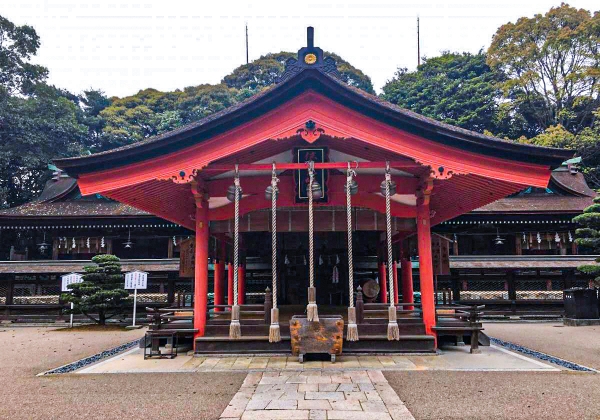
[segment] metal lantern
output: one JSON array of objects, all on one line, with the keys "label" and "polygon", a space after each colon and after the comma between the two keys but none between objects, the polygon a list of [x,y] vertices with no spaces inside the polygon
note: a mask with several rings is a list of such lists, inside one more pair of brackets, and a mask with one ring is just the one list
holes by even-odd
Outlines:
[{"label": "metal lantern", "polygon": [[124,243],[124,248],[132,248],[133,244],[133,242],[131,240],[131,232],[129,228],[128,239],[128,241]]},{"label": "metal lantern", "polygon": [[[231,202],[234,202],[235,200],[235,194],[236,188],[235,184],[228,186],[226,198]],[[243,188],[239,187],[239,199],[243,198],[242,197],[242,189]]]},{"label": "metal lantern", "polygon": [[270,185],[266,188],[265,192],[265,196],[266,200],[271,201],[273,196],[273,193],[275,193],[275,198],[279,197],[278,196],[278,188],[273,189],[273,187],[274,186]]},{"label": "metal lantern", "polygon": [[[390,196],[392,196],[396,194],[397,188],[396,182],[392,180],[390,180],[389,185]],[[381,194],[385,196],[386,192],[386,180],[383,180],[380,186]]]},{"label": "metal lantern", "polygon": [[39,249],[40,253],[44,254],[50,245],[47,242],[46,244],[46,240],[45,231],[43,234],[43,239],[42,243],[38,244]]},{"label": "metal lantern", "polygon": [[494,240],[495,245],[497,245],[499,246],[504,244],[504,240],[499,234],[499,230],[497,227],[497,235],[495,239]]},{"label": "metal lantern", "polygon": [[353,195],[357,194],[358,192],[358,185],[355,179],[353,177],[350,184],[350,194]]},{"label": "metal lantern", "polygon": [[316,200],[320,199],[323,197],[323,193],[321,185],[316,181],[313,181],[311,191],[308,192],[312,194],[312,198]]}]

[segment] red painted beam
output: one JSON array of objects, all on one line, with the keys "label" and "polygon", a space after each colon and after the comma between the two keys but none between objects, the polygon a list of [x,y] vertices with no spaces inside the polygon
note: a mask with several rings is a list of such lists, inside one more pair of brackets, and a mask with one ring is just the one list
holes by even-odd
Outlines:
[{"label": "red painted beam", "polygon": [[[410,259],[404,258],[401,261],[401,275],[402,289],[403,303],[414,303],[414,296],[412,272],[412,264]],[[410,306],[406,306],[402,309],[411,310],[415,307]]]},{"label": "red painted beam", "polygon": [[[214,305],[224,305],[224,283],[225,265],[223,260],[220,260],[214,263],[214,278],[213,282],[214,284]],[[214,308],[215,312],[220,312],[223,308]]]},{"label": "red painted beam", "polygon": [[246,269],[244,265],[240,265],[238,268],[238,305],[242,305],[245,304],[246,299],[245,276],[246,278],[245,273]]},{"label": "red painted beam", "polygon": [[234,289],[234,274],[233,265],[230,261],[227,266],[227,295],[228,301],[227,299],[227,304],[231,306],[233,305]]},{"label": "red painted beam", "polygon": [[[273,168],[273,164],[258,164],[238,164],[238,171],[271,171]],[[382,169],[386,168],[386,162],[350,162],[353,169]],[[314,169],[347,169],[349,162],[314,162]],[[423,166],[415,162],[397,161],[388,162],[391,169],[408,169],[423,168]],[[294,170],[305,169],[309,166],[307,163],[275,163],[276,170]],[[234,164],[212,164],[200,170],[201,172],[214,171],[232,171],[236,168]]]},{"label": "red painted beam", "polygon": [[208,247],[209,237],[208,204],[204,200],[196,209],[196,224],[195,247],[195,263],[194,294],[194,328],[198,330],[194,337],[199,337],[204,336],[207,317],[208,279]]},{"label": "red painted beam", "polygon": [[[420,199],[417,208],[417,227],[418,241],[419,267],[421,299],[423,315],[423,319],[427,334],[436,336],[435,332],[433,329],[436,323],[435,311],[434,290],[431,240],[430,223],[430,212],[429,205],[423,203]],[[437,345],[437,337],[436,339],[436,347]]]},{"label": "red painted beam", "polygon": [[[362,207],[371,209],[385,214],[385,200],[382,196],[369,193],[359,193],[352,197],[353,207]],[[265,199],[263,195],[253,195],[248,197],[244,197],[240,202],[240,216],[256,210],[271,208],[271,203]],[[210,220],[213,221],[233,219],[234,215],[234,203],[229,204],[216,208],[210,210]],[[416,216],[416,211],[415,207],[410,206],[399,203],[391,202],[391,215],[395,217],[408,218],[412,218]],[[315,207],[342,206],[346,205],[345,193],[342,192],[334,194],[330,194],[328,203],[315,203]],[[278,207],[308,207],[307,203],[296,203],[290,195],[280,194],[278,201]]]},{"label": "red painted beam", "polygon": [[[265,188],[271,184],[271,175],[266,176],[254,176],[241,178],[241,183],[244,195],[249,194],[257,194],[264,195]],[[360,192],[380,193],[380,185],[384,178],[383,175],[359,175],[354,179],[358,182]],[[227,190],[233,183],[233,178],[223,178],[204,182],[211,197],[222,197],[226,196]],[[417,178],[393,176],[392,178],[397,184],[397,194],[414,194],[420,182]],[[328,179],[327,186],[329,192],[340,192],[344,193],[344,187],[346,180],[346,175],[330,173]],[[295,184],[294,177],[289,175],[279,176],[280,181],[279,187],[283,194],[287,191],[295,192]]]}]

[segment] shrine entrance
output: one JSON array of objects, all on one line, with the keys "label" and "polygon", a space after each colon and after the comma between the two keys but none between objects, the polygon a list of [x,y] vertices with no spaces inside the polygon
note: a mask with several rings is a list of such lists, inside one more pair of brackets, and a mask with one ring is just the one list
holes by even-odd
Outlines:
[{"label": "shrine entrance", "polygon": [[[192,331],[196,352],[289,352],[289,325],[281,321],[279,304],[295,304],[306,311],[308,322],[320,322],[318,312],[341,306],[344,317],[344,351],[435,351],[437,338],[431,227],[531,186],[546,188],[553,169],[572,156],[569,151],[509,142],[451,126],[412,113],[346,84],[334,61],[314,45],[310,27],[307,46],[299,50],[297,59],[289,59],[279,83],[238,104],[179,129],[114,150],[88,156],[56,160],[56,165],[77,179],[82,195],[100,194],[179,224],[195,233],[194,302]],[[239,239],[257,232],[267,233],[265,239],[245,249],[266,256],[261,264],[271,268],[271,286],[264,303],[245,303],[249,264]],[[413,238],[419,263],[421,303],[412,302],[412,280],[398,281],[397,261],[402,257],[401,243],[408,237]],[[375,271],[380,281],[379,301],[366,302],[360,287],[362,276],[373,276]],[[213,291],[209,291],[209,262],[218,260],[218,280]],[[210,237],[220,237],[226,248],[209,248]],[[214,305],[209,305],[209,292],[214,293]]]}]

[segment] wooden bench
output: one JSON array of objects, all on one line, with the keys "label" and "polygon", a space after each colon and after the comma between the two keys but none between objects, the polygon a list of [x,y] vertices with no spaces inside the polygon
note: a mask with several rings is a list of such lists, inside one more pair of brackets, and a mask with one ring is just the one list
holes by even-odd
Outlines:
[{"label": "wooden bench", "polygon": [[470,348],[470,353],[475,354],[482,352],[479,348],[480,334],[484,329],[480,321],[480,317],[484,313],[480,311],[484,308],[484,304],[480,306],[468,307],[444,308],[435,312],[437,320],[436,325],[433,329],[438,333],[438,336],[447,335],[455,336],[457,339],[457,345],[464,341],[462,337],[469,332],[471,337]]}]

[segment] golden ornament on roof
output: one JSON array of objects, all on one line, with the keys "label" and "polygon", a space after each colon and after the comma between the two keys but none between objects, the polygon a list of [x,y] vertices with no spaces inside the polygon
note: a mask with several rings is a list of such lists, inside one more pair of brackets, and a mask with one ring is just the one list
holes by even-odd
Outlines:
[{"label": "golden ornament on roof", "polygon": [[310,65],[314,64],[317,60],[317,58],[315,54],[309,53],[304,58],[305,63]]}]

